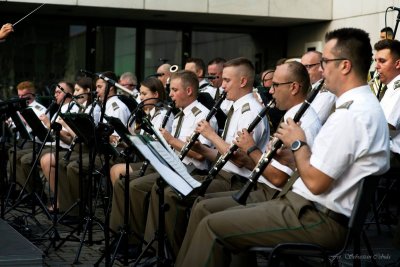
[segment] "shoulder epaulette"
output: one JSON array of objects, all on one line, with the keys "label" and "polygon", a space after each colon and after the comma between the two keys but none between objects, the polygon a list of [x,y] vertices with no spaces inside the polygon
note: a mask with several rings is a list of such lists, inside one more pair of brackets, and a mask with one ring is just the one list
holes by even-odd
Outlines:
[{"label": "shoulder epaulette", "polygon": [[40,111],[44,109],[43,107],[39,105],[35,105],[35,108]]},{"label": "shoulder epaulette", "polygon": [[336,107],[336,111],[338,109],[350,109],[348,108],[352,105],[353,101],[353,100],[346,102],[342,104],[342,105],[337,108]]},{"label": "shoulder epaulette", "polygon": [[250,111],[250,104],[249,103],[245,103],[242,107],[241,112],[242,114],[248,111]]},{"label": "shoulder epaulette", "polygon": [[394,82],[394,90],[398,89],[399,87],[400,89],[400,80],[398,80]]},{"label": "shoulder epaulette", "polygon": [[114,111],[118,109],[119,109],[119,107],[117,103],[115,102],[113,102],[112,105],[112,107]]},{"label": "shoulder epaulette", "polygon": [[195,107],[194,106],[191,110],[194,115],[195,116],[196,116],[202,112],[199,108]]}]

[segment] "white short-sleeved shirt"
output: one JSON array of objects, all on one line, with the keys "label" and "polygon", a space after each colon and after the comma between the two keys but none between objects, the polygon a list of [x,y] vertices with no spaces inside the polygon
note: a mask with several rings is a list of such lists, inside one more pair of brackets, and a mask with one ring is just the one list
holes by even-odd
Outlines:
[{"label": "white short-sleeved shirt", "polygon": [[[311,105],[317,114],[320,120],[321,124],[324,124],[331,113],[336,101],[336,96],[324,88],[323,87],[312,102]],[[312,88],[315,89],[319,86],[322,81],[322,80],[319,81],[313,84]]]},{"label": "white short-sleeved shirt", "polygon": [[[231,144],[233,140],[237,135],[237,132],[243,129],[248,129],[248,127],[254,120],[263,108],[261,104],[254,98],[252,93],[250,93],[233,102],[234,111],[230,121],[228,129],[224,129],[224,131],[227,130],[225,141]],[[269,127],[268,120],[265,115],[257,125],[253,131],[253,137],[257,146],[260,150],[264,150],[266,146],[269,139]],[[223,170],[232,173],[245,177],[249,177],[252,172],[244,167],[240,168],[231,162],[229,161],[224,165]]]},{"label": "white short-sleeved shirt", "polygon": [[[66,103],[61,107],[60,112],[61,113],[65,113],[69,110],[70,113],[76,113],[79,111],[79,107],[76,105],[72,105],[70,108],[70,103]],[[70,146],[71,145],[67,144],[61,140],[60,141],[60,147],[64,148],[65,149],[69,148]],[[56,122],[57,120],[57,122],[61,120],[61,118],[57,113],[55,114],[54,114],[51,120],[52,121],[54,121],[54,117],[57,116]],[[46,145],[55,145],[55,142],[46,142]],[[68,131],[68,129],[64,127],[62,127],[62,130],[67,131]]]},{"label": "white short-sleeved shirt", "polygon": [[[177,138],[186,143],[188,137],[190,137],[195,130],[198,124],[201,120],[205,119],[209,111],[206,107],[196,100],[193,102],[182,110],[181,110],[184,114],[184,115],[179,135]],[[193,163],[196,168],[200,170],[204,170],[209,168],[209,164],[206,160],[202,161],[197,160],[187,156],[181,161],[185,164]],[[178,113],[175,117],[173,122],[171,134],[174,136],[177,129],[178,123],[179,118]],[[212,128],[217,132],[218,126],[215,117],[213,117],[209,122]],[[208,146],[212,145],[209,140],[200,135],[198,140],[203,144]],[[180,153],[180,150],[175,152]]]},{"label": "white short-sleeved shirt", "polygon": [[341,95],[336,102],[336,110],[328,119],[319,132],[311,149],[312,153],[310,160],[311,165],[335,180],[330,189],[324,193],[317,195],[311,193],[300,178],[293,185],[293,191],[307,199],[318,203],[336,212],[350,216],[352,211],[360,180],[368,175],[385,173],[389,168],[389,136],[387,124],[382,110],[377,99],[367,85],[354,88]]},{"label": "white short-sleeved shirt", "polygon": [[[300,124],[305,133],[307,143],[309,147],[312,147],[314,140],[318,133],[321,127],[320,121],[316,113],[311,106],[310,106],[300,119],[301,124]],[[273,159],[270,164],[274,167],[290,176],[293,174],[293,171],[288,167],[284,165]],[[302,102],[287,111],[284,116],[285,122],[289,118],[293,118],[302,105]],[[272,188],[279,190],[282,190],[275,186],[262,176],[259,176],[258,182],[266,184]]]},{"label": "white short-sleeved shirt", "polygon": [[100,120],[101,113],[101,109],[99,104],[96,102],[94,102],[87,106],[86,105],[86,103],[84,104],[86,107],[84,113],[85,112],[87,114],[91,114],[91,115],[93,118],[95,124],[97,125]]},{"label": "white short-sleeved shirt", "polygon": [[[149,114],[151,119],[151,123],[153,124],[154,128],[159,129],[162,127],[162,123],[165,117],[168,110],[163,108],[155,108],[155,107],[151,109]],[[173,131],[172,130],[172,126],[174,119],[174,117],[172,113],[171,113],[164,128],[169,132]]]},{"label": "white short-sleeved shirt", "polygon": [[400,153],[400,94],[400,75],[396,76],[391,82],[387,84],[387,89],[383,97],[380,102],[380,103],[385,115],[387,123],[395,127],[397,129],[390,131],[391,141],[391,151],[396,153]]},{"label": "white short-sleeved shirt", "polygon": [[[126,125],[129,117],[130,116],[130,112],[127,106],[119,99],[117,95],[115,95],[108,98],[106,104],[105,114],[108,116],[113,117],[120,119],[123,124]],[[103,119],[104,123],[105,122],[107,120]]]}]

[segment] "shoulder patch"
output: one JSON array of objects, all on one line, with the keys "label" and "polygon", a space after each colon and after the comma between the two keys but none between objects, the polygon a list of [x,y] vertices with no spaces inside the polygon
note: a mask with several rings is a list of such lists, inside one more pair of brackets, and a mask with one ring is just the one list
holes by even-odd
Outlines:
[{"label": "shoulder patch", "polygon": [[112,105],[112,107],[114,111],[118,109],[119,109],[119,107],[117,103],[115,102],[113,102]]},{"label": "shoulder patch", "polygon": [[195,116],[196,116],[202,112],[199,108],[195,107],[193,107],[192,110],[191,110],[194,115]]},{"label": "shoulder patch", "polygon": [[35,109],[39,110],[40,111],[44,109],[44,108],[39,105],[35,105]]},{"label": "shoulder patch", "polygon": [[242,107],[241,112],[242,114],[248,111],[250,111],[250,104],[249,103],[245,103]]},{"label": "shoulder patch", "polygon": [[336,111],[338,109],[350,109],[348,108],[352,105],[353,101],[353,100],[346,102],[342,104],[342,105],[337,108],[336,107]]},{"label": "shoulder patch", "polygon": [[394,90],[398,89],[399,87],[400,89],[400,80],[396,80],[398,81],[395,81],[394,86]]}]

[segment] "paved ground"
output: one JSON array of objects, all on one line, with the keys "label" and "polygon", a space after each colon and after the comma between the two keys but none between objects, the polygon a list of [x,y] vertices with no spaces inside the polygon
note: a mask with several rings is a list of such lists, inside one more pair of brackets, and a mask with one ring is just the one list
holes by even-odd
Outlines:
[{"label": "paved ground", "polygon": [[[37,240],[52,226],[52,222],[45,216],[43,212],[40,212],[34,216],[27,215],[19,211],[14,210],[5,215],[5,219],[42,250],[48,252],[44,259],[45,266],[92,266],[98,260],[101,255],[100,249],[104,246],[104,234],[99,225],[95,224],[93,228],[93,244],[89,245],[86,241],[82,248],[79,258],[79,264],[73,264],[79,250],[80,243],[75,241],[68,241],[62,244],[60,248],[56,249],[52,246],[49,248],[50,243],[49,238],[55,236],[48,234],[44,235],[44,240]],[[381,233],[378,233],[375,225],[370,225],[367,230],[367,234],[374,251],[373,257],[375,258],[380,266],[400,266],[400,250],[394,248],[392,241],[394,226],[381,225]],[[346,253],[340,258],[341,266],[352,266],[351,260],[354,256],[350,253]],[[58,224],[55,228],[61,237],[67,236],[71,228]],[[363,266],[372,266],[369,255],[364,248],[361,257]],[[97,208],[96,215],[101,222],[104,218],[103,209]],[[258,257],[258,263],[265,263],[264,257]],[[123,266],[120,262],[116,261],[114,266]],[[56,246],[60,245],[60,240],[55,241]],[[99,265],[104,267],[104,261]],[[83,235],[75,235],[79,238]],[[17,227],[17,225],[22,225],[22,227]]]}]

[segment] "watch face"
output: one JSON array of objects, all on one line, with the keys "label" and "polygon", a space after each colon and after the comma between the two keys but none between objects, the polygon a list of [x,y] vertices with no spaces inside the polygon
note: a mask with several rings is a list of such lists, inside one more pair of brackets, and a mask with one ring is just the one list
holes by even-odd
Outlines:
[{"label": "watch face", "polygon": [[298,140],[297,140],[293,142],[291,146],[291,150],[294,151],[298,150],[301,146],[301,142]]}]

